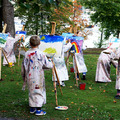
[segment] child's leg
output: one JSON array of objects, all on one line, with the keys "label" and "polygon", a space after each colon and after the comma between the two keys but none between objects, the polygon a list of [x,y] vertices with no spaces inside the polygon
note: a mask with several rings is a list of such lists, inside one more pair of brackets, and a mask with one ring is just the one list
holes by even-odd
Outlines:
[{"label": "child's leg", "polygon": [[86,78],[86,72],[83,72],[83,80],[87,79]]},{"label": "child's leg", "polygon": [[36,108],[34,107],[30,107],[30,113],[32,114],[36,112]]},{"label": "child's leg", "polygon": [[63,80],[61,86],[64,87],[65,85],[64,81]]},{"label": "child's leg", "polygon": [[37,110],[41,110],[41,107],[36,107]]},{"label": "child's leg", "polygon": [[117,91],[117,95],[115,97],[116,99],[120,99],[120,90],[118,88]]}]

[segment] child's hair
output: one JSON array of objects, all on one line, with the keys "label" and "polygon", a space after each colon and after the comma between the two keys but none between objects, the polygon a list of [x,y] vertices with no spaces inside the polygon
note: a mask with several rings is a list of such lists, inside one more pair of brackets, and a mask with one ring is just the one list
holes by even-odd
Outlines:
[{"label": "child's hair", "polygon": [[40,37],[36,35],[32,35],[34,36],[31,36],[30,41],[30,45],[34,47],[39,45],[40,43]]}]

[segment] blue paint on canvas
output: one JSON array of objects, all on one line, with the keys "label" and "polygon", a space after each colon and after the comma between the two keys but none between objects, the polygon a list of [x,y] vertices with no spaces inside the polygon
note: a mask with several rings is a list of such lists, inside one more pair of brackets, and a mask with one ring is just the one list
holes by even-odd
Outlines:
[{"label": "blue paint on canvas", "polygon": [[26,35],[27,32],[25,31],[16,31],[16,34],[22,34]]},{"label": "blue paint on canvas", "polygon": [[64,37],[63,36],[53,35],[40,35],[40,39],[42,42],[49,43],[59,42],[63,42],[64,41]]},{"label": "blue paint on canvas", "polygon": [[73,33],[62,33],[62,36],[65,37],[70,37],[74,35]]},{"label": "blue paint on canvas", "polygon": [[74,40],[84,40],[84,38],[79,36],[69,36],[71,37],[67,37],[67,39]]},{"label": "blue paint on canvas", "polygon": [[116,38],[112,38],[110,41],[112,44],[112,42],[119,43],[120,41],[120,39]]}]

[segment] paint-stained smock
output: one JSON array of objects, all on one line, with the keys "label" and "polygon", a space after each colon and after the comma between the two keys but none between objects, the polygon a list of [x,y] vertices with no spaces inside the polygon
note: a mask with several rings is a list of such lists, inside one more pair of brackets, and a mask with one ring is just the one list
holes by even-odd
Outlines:
[{"label": "paint-stained smock", "polygon": [[27,81],[29,92],[29,106],[32,107],[42,107],[46,102],[46,94],[45,83],[44,72],[43,68],[52,68],[53,66],[52,62],[49,60],[47,58],[44,53],[39,50],[38,48],[34,48],[33,50],[33,48],[29,50],[25,53],[25,57],[22,64],[22,75],[23,79],[26,79]]},{"label": "paint-stained smock", "polygon": [[113,50],[109,48],[110,49],[107,49],[101,52],[101,53],[98,59],[96,73],[95,81],[98,82],[111,82],[110,76],[110,72],[111,64],[116,68],[118,64],[118,62],[114,60],[114,57]]},{"label": "paint-stained smock", "polygon": [[117,72],[116,83],[115,88],[119,90],[120,90],[120,47],[117,49],[116,50],[114,53],[114,55],[113,59],[118,61]]}]

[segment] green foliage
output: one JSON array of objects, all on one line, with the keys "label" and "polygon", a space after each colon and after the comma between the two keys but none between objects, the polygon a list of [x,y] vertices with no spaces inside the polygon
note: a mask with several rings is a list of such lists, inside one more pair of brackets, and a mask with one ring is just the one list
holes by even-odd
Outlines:
[{"label": "green foliage", "polygon": [[119,37],[120,29],[120,1],[118,0],[83,0],[85,1],[81,0],[82,1],[81,3],[86,6],[92,10],[94,9],[95,11],[95,13],[91,15],[92,22],[93,20],[96,23],[100,23],[102,28],[104,28],[105,36],[106,34],[106,39],[109,38],[110,35],[112,34],[117,37]]},{"label": "green foliage", "polygon": [[[45,73],[46,88],[47,98],[47,104],[42,108],[48,113],[44,116],[36,116],[29,113],[28,96],[28,88],[24,91],[20,90],[22,89],[23,80],[22,82],[21,71],[21,67],[16,64],[13,68],[12,66],[13,73],[10,68],[6,66],[2,66],[2,81],[0,81],[0,89],[1,93],[0,102],[0,116],[2,117],[18,119],[29,120],[63,120],[67,119],[74,120],[80,119],[81,120],[89,120],[87,119],[96,120],[119,120],[119,114],[120,102],[119,100],[115,100],[114,97],[116,93],[115,87],[115,81],[116,77],[115,72],[115,68],[111,67],[111,76],[112,82],[110,83],[95,83],[95,78],[96,68],[97,62],[99,55],[84,55],[85,62],[87,66],[88,71],[86,75],[86,80],[82,80],[82,82],[86,83],[86,87],[85,90],[81,90],[75,86],[76,81],[75,83],[74,73],[70,72],[70,67],[72,67],[72,64],[69,64],[68,71],[69,69],[69,81],[65,82],[66,86],[62,88],[63,96],[61,95],[59,87],[57,85],[57,90],[58,104],[61,105],[65,105],[69,107],[67,111],[61,111],[55,110],[55,96],[53,84],[52,79],[52,71],[50,70],[46,70]],[[72,58],[70,57],[69,61],[72,62]],[[21,64],[23,58],[21,58],[20,63]],[[82,74],[80,74],[80,75],[82,79]]]},{"label": "green foliage", "polygon": [[[55,22],[58,18],[53,17],[52,14],[56,14],[55,13],[54,9],[62,9],[61,5],[62,6],[67,6],[71,4],[72,3],[67,0],[27,0],[23,1],[19,0],[16,0],[16,7],[15,16],[17,16],[21,18],[26,24],[25,25],[27,33],[28,34],[45,34],[50,33],[51,29],[51,25],[50,22],[54,20]],[[63,18],[61,14],[61,17],[64,22],[65,20],[69,21],[69,18]]]}]

